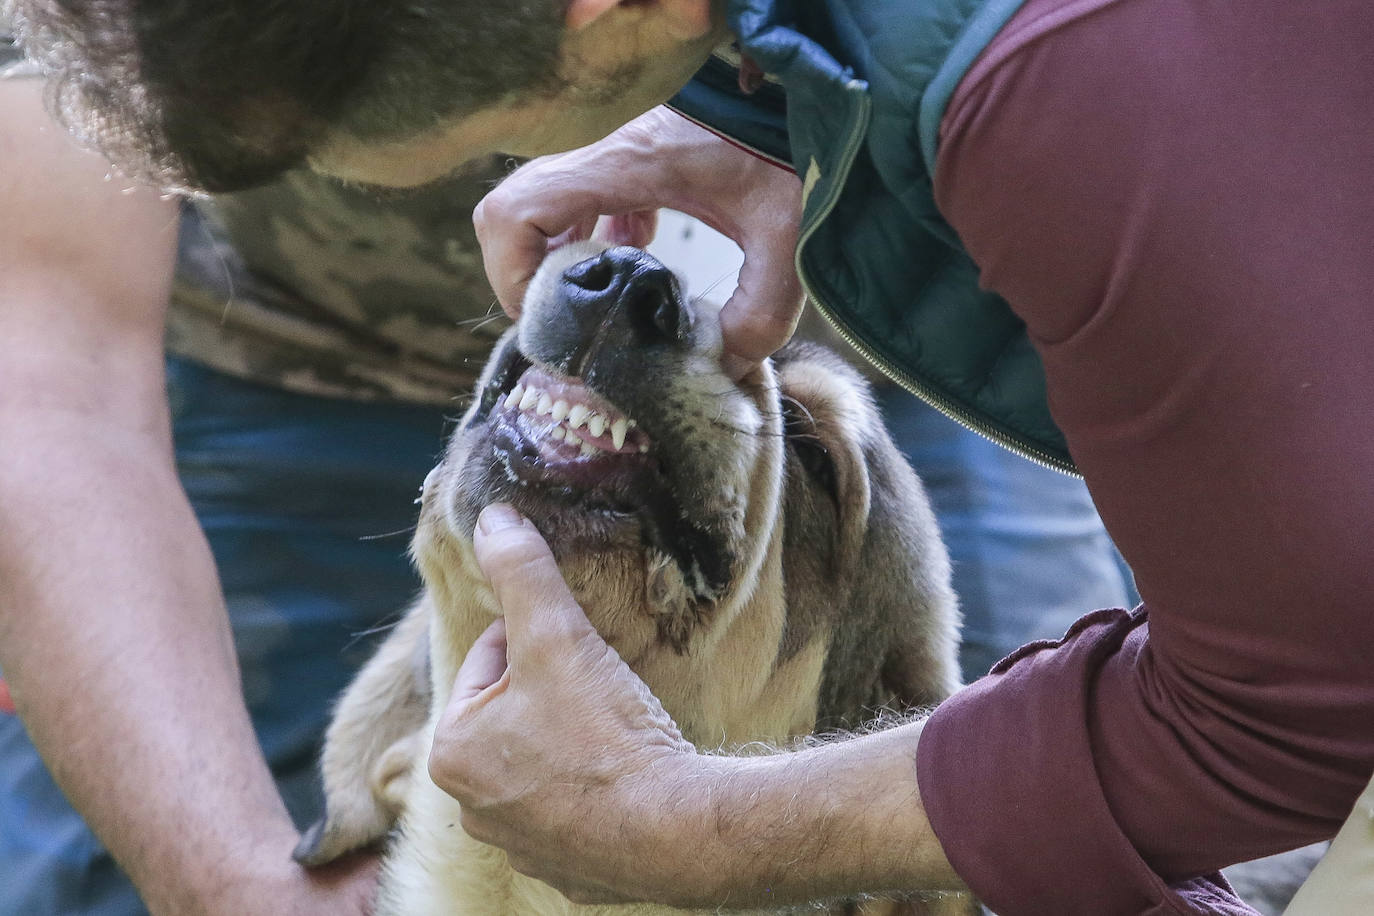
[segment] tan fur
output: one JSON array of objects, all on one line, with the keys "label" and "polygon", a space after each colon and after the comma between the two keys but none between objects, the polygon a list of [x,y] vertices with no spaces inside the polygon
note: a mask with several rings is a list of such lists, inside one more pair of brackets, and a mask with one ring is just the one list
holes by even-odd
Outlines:
[{"label": "tan fur", "polygon": [[[919,485],[886,437],[863,381],[827,353],[807,351],[762,367],[756,377],[737,387],[719,373],[715,312],[697,303],[694,347],[665,384],[675,411],[670,423],[701,448],[711,489],[690,495],[730,550],[732,578],[724,592],[704,600],[684,578],[683,567],[630,537],[595,550],[561,552],[557,532],[546,530],[565,577],[594,624],[646,683],[693,744],[710,751],[755,742],[783,743],[839,716],[852,724],[871,706],[937,702],[958,685],[954,658],[957,620],[946,557]],[[471,553],[472,514],[491,494],[474,492],[472,448],[486,448],[474,406],[443,462],[426,482],[414,553],[427,590],[342,698],[329,731],[324,759],[328,817],[297,855],[315,863],[379,838],[394,824],[397,789],[404,790],[399,829],[388,850],[378,915],[466,914],[500,916],[647,916],[671,911],[651,906],[576,906],[544,884],[513,872],[501,852],[468,838],[459,827],[459,805],[427,779],[426,764],[432,730],[462,659],[498,610]],[[532,283],[519,338],[522,353],[538,353],[540,310],[556,299],[548,278],[592,249],[573,249]],[[780,395],[796,402],[791,418],[834,474],[835,496],[807,477],[787,434]],[[855,913],[967,912],[967,898],[946,898],[927,903],[856,902],[833,911]],[[428,641],[428,718],[417,718],[413,657]]]}]

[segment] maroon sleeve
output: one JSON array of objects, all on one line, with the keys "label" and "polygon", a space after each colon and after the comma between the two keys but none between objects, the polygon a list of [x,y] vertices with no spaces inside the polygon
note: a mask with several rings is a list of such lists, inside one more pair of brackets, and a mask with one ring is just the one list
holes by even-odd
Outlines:
[{"label": "maroon sleeve", "polygon": [[1022,315],[1044,361],[1052,406],[1108,528],[1134,569],[1147,611],[1100,613],[1081,621],[1062,643],[1029,647],[936,711],[921,740],[918,777],[933,824],[956,870],[1002,915],[1226,912],[1223,894],[1195,875],[1332,835],[1374,770],[1374,196],[1374,128],[1366,93],[1374,81],[1374,19],[1365,0],[1199,4],[1190,0],[1030,0],[967,75],[946,113],[936,176],[937,200],[994,288]]}]

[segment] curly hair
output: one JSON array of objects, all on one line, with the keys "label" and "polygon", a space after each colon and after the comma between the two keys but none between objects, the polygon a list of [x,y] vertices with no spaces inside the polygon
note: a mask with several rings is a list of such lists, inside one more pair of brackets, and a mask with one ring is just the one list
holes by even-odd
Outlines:
[{"label": "curly hair", "polygon": [[50,103],[58,120],[130,175],[171,190],[221,192],[259,185],[304,162],[326,137],[339,131],[365,141],[404,138],[524,92],[552,90],[557,84],[564,0],[518,0],[497,4],[460,0],[13,0],[14,25],[22,47],[50,76]]}]

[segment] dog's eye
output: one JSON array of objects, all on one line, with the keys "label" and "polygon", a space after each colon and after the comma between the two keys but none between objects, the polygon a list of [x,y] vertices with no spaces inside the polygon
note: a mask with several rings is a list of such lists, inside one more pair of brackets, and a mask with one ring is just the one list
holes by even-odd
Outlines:
[{"label": "dog's eye", "polygon": [[793,440],[792,444],[802,465],[811,477],[834,498],[838,498],[835,467],[828,451],[817,441]]},{"label": "dog's eye", "polygon": [[837,475],[832,457],[817,433],[814,420],[803,406],[786,397],[783,401],[784,433],[789,447],[793,450],[802,466],[815,482],[819,485],[834,499],[838,499]]}]

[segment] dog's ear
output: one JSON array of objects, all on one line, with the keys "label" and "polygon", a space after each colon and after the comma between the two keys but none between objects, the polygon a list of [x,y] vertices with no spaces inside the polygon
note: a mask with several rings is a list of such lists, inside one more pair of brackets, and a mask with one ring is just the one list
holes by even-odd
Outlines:
[{"label": "dog's ear", "polygon": [[805,481],[789,480],[789,495],[796,503],[799,489],[809,504],[804,512],[789,512],[789,520],[795,523],[803,514],[813,530],[807,534],[814,552],[815,540],[823,534],[827,549],[819,552],[827,558],[829,575],[838,578],[852,575],[863,548],[872,495],[864,447],[875,415],[866,384],[832,353],[813,344],[793,343],[775,357],[788,455],[788,472],[791,477],[803,476]]},{"label": "dog's ear", "polygon": [[[957,687],[957,605],[950,582],[950,563],[921,483],[891,440],[865,379],[833,353],[815,344],[793,343],[775,357],[788,436],[789,474],[800,468],[807,478],[803,487],[790,480],[786,500],[788,540],[800,544],[785,553],[788,570],[788,628],[800,637],[817,626],[829,629],[831,641],[818,709],[822,727],[872,714],[876,705],[927,706],[937,702]],[[829,568],[815,568],[818,542],[829,545]]]},{"label": "dog's ear", "polygon": [[874,610],[888,623],[888,651],[880,679],[890,703],[900,710],[936,705],[961,685],[958,658],[960,615],[952,583],[950,559],[922,483],[891,439],[884,425],[866,446],[872,496],[867,539],[859,562],[866,575],[856,581],[851,603]]},{"label": "dog's ear", "polygon": [[342,695],[327,731],[321,763],[325,800],[325,815],[304,833],[292,856],[305,866],[321,865],[379,840],[392,829],[400,813],[430,709],[431,690],[428,666],[428,632],[431,612],[424,596],[403,617]]}]

